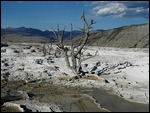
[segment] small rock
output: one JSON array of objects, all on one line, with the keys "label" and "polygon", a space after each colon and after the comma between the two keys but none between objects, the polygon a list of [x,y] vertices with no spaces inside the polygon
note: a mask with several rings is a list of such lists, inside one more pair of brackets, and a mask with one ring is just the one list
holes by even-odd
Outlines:
[{"label": "small rock", "polygon": [[101,65],[100,61],[96,63],[96,66],[101,66]]},{"label": "small rock", "polygon": [[55,66],[54,67],[57,72],[59,69],[59,67]]},{"label": "small rock", "polygon": [[63,74],[62,72],[62,74],[67,76],[68,74],[64,72]]},{"label": "small rock", "polygon": [[84,67],[88,67],[88,64],[84,64]]},{"label": "small rock", "polygon": [[35,49],[31,50],[32,53],[37,51],[33,50]]},{"label": "small rock", "polygon": [[45,73],[47,73],[47,70],[42,71]]},{"label": "small rock", "polygon": [[48,73],[48,76],[52,76],[52,75]]},{"label": "small rock", "polygon": [[121,97],[124,97],[122,96],[124,95],[120,94]]},{"label": "small rock", "polygon": [[109,83],[109,81],[105,79],[105,83]]},{"label": "small rock", "polygon": [[18,70],[24,70],[24,68],[18,68]]},{"label": "small rock", "polygon": [[55,66],[56,69],[59,69],[59,67]]},{"label": "small rock", "polygon": [[91,72],[91,74],[95,74],[95,72]]},{"label": "small rock", "polygon": [[28,49],[29,49],[33,46],[29,46],[27,47],[25,48]]},{"label": "small rock", "polygon": [[3,64],[6,66],[6,67],[10,65],[6,62],[6,63]]},{"label": "small rock", "polygon": [[96,70],[97,68],[97,66],[94,66],[91,71],[91,72]]},{"label": "small rock", "polygon": [[114,74],[121,73],[121,71],[116,71],[118,72],[114,72]]},{"label": "small rock", "polygon": [[123,76],[124,80],[125,79],[127,78]]},{"label": "small rock", "polygon": [[75,76],[74,79],[79,79],[79,76]]},{"label": "small rock", "polygon": [[5,78],[8,78],[10,74],[10,72],[7,72],[3,74],[4,79]]},{"label": "small rock", "polygon": [[21,53],[17,50],[14,50],[14,53]]},{"label": "small rock", "polygon": [[2,54],[3,53],[6,52],[6,49],[1,49]]},{"label": "small rock", "polygon": [[115,79],[111,79],[114,81],[115,83]]},{"label": "small rock", "polygon": [[56,63],[54,61],[50,61],[50,63]]},{"label": "small rock", "polygon": [[36,62],[38,64],[42,64],[43,62],[43,60],[41,59],[36,59],[35,63]]}]

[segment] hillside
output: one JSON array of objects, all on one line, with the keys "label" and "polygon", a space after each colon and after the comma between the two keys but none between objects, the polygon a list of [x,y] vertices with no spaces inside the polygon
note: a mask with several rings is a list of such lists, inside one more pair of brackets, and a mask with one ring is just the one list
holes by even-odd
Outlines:
[{"label": "hillside", "polygon": [[149,47],[149,24],[144,24],[142,25],[137,25],[127,26],[116,28],[109,30],[101,32],[99,32],[91,33],[91,37],[89,38],[88,45],[100,46],[105,47],[122,47],[137,48],[135,47],[145,48]]},{"label": "hillside", "polygon": [[8,42],[24,43],[43,43],[50,42],[50,39],[42,36],[27,36],[20,34],[13,33],[11,34],[6,34],[2,36],[1,37],[1,42],[7,43]]}]

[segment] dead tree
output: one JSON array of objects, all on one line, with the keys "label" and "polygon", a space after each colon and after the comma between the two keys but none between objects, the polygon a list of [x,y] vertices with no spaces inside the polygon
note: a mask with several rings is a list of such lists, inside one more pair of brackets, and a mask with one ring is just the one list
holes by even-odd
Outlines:
[{"label": "dead tree", "polygon": [[88,23],[85,17],[85,15],[84,11],[81,17],[81,19],[84,25],[83,29],[81,29],[82,31],[82,35],[78,44],[76,44],[73,40],[72,34],[73,28],[71,23],[70,41],[71,39],[71,60],[69,60],[69,55],[67,54],[68,52],[68,48],[64,46],[64,35],[65,29],[64,27],[63,31],[60,32],[59,27],[59,25],[56,33],[52,27],[53,34],[54,32],[55,37],[58,42],[58,44],[55,44],[61,49],[62,49],[63,52],[65,56],[65,60],[68,68],[72,70],[75,75],[76,73],[76,76],[79,72],[79,68],[81,67],[82,58],[81,60],[82,50],[83,48],[87,42],[88,39],[90,35],[89,32],[90,32],[89,30],[94,23],[95,25],[95,23],[92,19],[90,23]]}]

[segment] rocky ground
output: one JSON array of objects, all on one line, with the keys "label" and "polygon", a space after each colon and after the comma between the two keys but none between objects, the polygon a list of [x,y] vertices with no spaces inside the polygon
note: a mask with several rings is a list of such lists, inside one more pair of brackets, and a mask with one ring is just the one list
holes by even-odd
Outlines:
[{"label": "rocky ground", "polygon": [[[33,82],[39,83],[43,82],[53,84],[60,86],[61,85],[72,87],[77,87],[96,88],[108,90],[109,92],[117,95],[122,98],[126,99],[130,101],[135,101],[141,103],[149,104],[149,49],[140,49],[136,48],[128,49],[110,48],[104,47],[106,48],[98,47],[86,47],[87,50],[84,53],[86,60],[82,62],[82,70],[87,74],[81,78],[74,77],[74,75],[66,66],[65,61],[63,56],[59,57],[55,57],[54,55],[43,55],[42,44],[8,44],[10,45],[1,47],[1,80],[8,81],[18,81],[22,80],[26,83],[32,84]],[[2,92],[2,96],[6,96],[8,92],[6,91],[13,92],[9,88]],[[51,107],[48,107],[47,110],[52,111]],[[31,105],[29,101],[27,106],[26,107]],[[0,87],[4,88],[5,84]],[[60,110],[59,108],[53,111]],[[43,110],[36,110],[38,111]],[[34,112],[33,108],[32,109]]]}]

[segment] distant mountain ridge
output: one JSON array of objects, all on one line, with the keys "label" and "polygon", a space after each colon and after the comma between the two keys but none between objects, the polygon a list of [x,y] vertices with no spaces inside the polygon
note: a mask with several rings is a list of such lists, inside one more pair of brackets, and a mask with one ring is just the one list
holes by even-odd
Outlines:
[{"label": "distant mountain ridge", "polygon": [[[104,30],[98,29],[100,30],[93,30],[89,33],[91,34],[87,43],[87,45],[97,46],[106,47],[117,47],[138,48],[136,47],[145,48],[149,48],[149,24],[140,24],[136,25],[124,26],[108,30]],[[4,28],[6,29],[1,28],[1,41],[4,42],[28,42],[32,43],[36,42],[45,43],[49,42],[54,41],[54,35],[52,31],[47,31],[49,30],[42,31],[38,29],[37,29],[21,27],[19,28]],[[66,31],[65,34],[64,39],[66,39],[65,44],[66,43],[67,44],[71,43],[67,39],[69,39],[70,35],[70,31]],[[73,37],[78,37],[80,36],[82,32],[77,30],[74,30],[73,33]],[[74,38],[74,40],[78,40],[78,38]]]},{"label": "distant mountain ridge", "polygon": [[[1,28],[1,35],[12,34],[19,34],[25,36],[40,36],[48,38],[52,40],[54,40],[54,35],[52,31],[47,31],[49,30],[42,31],[38,29],[32,28],[21,27],[19,28],[13,28],[10,27],[6,28]],[[81,35],[82,32],[80,31],[75,30],[72,32],[74,37],[77,36]],[[65,31],[65,39],[68,39],[70,35],[70,32],[69,31]]]}]

